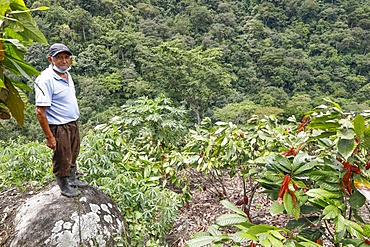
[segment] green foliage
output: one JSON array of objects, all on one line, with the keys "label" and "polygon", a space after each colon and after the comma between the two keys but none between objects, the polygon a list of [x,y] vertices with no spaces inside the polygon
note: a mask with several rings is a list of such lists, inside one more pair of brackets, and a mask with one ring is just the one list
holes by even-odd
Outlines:
[{"label": "green foliage", "polygon": [[171,151],[182,143],[178,139],[183,136],[184,128],[181,123],[184,112],[183,108],[175,108],[171,106],[171,102],[166,98],[160,97],[153,100],[142,98],[122,107],[121,113],[112,119],[112,123],[98,126],[87,134],[83,140],[81,153],[79,157],[79,164],[87,175],[87,179],[91,185],[98,187],[114,199],[122,211],[129,226],[129,232],[132,246],[156,246],[155,240],[160,244],[165,244],[165,235],[171,228],[177,213],[177,209],[181,204],[182,196],[166,188],[167,179],[173,176],[174,168],[169,166],[166,161]]},{"label": "green foliage", "polygon": [[171,99],[164,97],[163,95],[151,100],[147,97],[141,97],[122,106],[122,111],[120,115],[113,118],[111,122],[116,125],[121,125],[124,132],[129,139],[141,142],[146,141],[152,145],[163,149],[173,145],[177,146],[181,144],[181,140],[185,133],[185,125],[184,117],[186,112],[183,107],[173,107]]},{"label": "green foliage", "polygon": [[[189,246],[219,245],[223,244],[273,246],[319,246],[316,241],[323,238],[335,244],[352,245],[364,245],[369,236],[369,224],[361,213],[369,196],[368,191],[370,187],[368,165],[370,142],[369,115],[366,111],[361,114],[344,113],[340,105],[330,100],[308,112],[299,124],[292,117],[289,124],[281,125],[274,116],[249,119],[242,128],[232,123],[219,122],[213,123],[207,118],[198,126],[185,135],[182,121],[184,112],[182,108],[174,108],[168,98],[159,97],[153,100],[142,98],[122,107],[122,112],[109,123],[98,126],[84,137],[78,162],[89,183],[100,188],[115,200],[121,209],[128,224],[132,244],[139,246],[165,246],[165,235],[171,228],[181,202],[186,199],[186,194],[177,194],[166,187],[169,182],[182,185],[184,193],[188,186],[175,174],[185,169],[194,169],[204,174],[211,184],[227,172],[230,176],[241,175],[245,197],[246,186],[256,189],[261,188],[273,202],[269,211],[273,215],[285,214],[295,219],[288,222],[286,228],[253,223],[249,206],[244,202],[240,207],[223,199],[223,205],[234,213],[219,216],[214,224],[208,228],[208,232],[198,233],[188,242]],[[35,143],[19,145],[19,141],[1,142],[0,152],[2,159],[0,165],[1,187],[31,183],[41,186],[52,179],[49,166],[44,166],[51,161],[51,151]],[[229,193],[222,187],[216,187],[215,193],[224,199]],[[223,231],[230,226],[235,230],[232,234]],[[248,199],[252,202],[253,194]]]},{"label": "green foliage", "polygon": [[22,128],[25,120],[23,111],[27,102],[27,96],[20,90],[32,91],[32,89],[25,84],[15,81],[12,76],[22,76],[32,82],[31,76],[38,75],[38,71],[24,61],[25,47],[29,45],[32,41],[43,43],[47,43],[45,38],[38,28],[36,23],[30,14],[31,11],[40,10],[45,10],[48,8],[42,7],[31,10],[26,7],[23,1],[12,1],[2,1],[0,8],[0,24],[2,33],[0,39],[0,119],[9,119],[13,117]]},{"label": "green foliage", "polygon": [[[177,154],[175,145],[181,146],[184,136],[183,115],[185,111],[181,108],[174,108],[168,98],[159,97],[153,100],[142,98],[124,106],[111,123],[103,124],[88,132],[82,140],[80,155],[78,159],[79,169],[83,171],[89,184],[99,188],[110,196],[117,204],[121,210],[129,227],[129,232],[132,246],[162,246],[166,245],[165,234],[171,229],[179,208],[185,197],[170,190],[166,186],[168,182],[180,182],[175,175],[175,167],[169,164],[169,157]],[[29,184],[40,187],[54,178],[51,172],[51,159],[52,151],[46,147],[37,143],[29,143],[23,144],[21,139],[16,141],[0,142],[0,182],[0,188]]]},{"label": "green foliage", "polygon": [[0,141],[0,190],[11,185],[24,188],[23,185],[30,184],[36,187],[40,187],[48,183],[53,179],[53,175],[51,171],[51,166],[50,166],[52,154],[51,150],[44,146],[43,146],[36,142],[31,142],[24,144],[20,144],[22,141]]},{"label": "green foliage", "polygon": [[15,140],[21,143],[26,143],[30,141],[30,140],[34,141],[43,142],[45,141],[44,133],[40,130],[40,126],[36,117],[35,112],[35,106],[32,104],[27,104],[24,110],[24,116],[25,122],[23,128],[16,124],[15,119],[4,120],[1,122],[0,129],[1,132],[0,139],[4,141],[11,140]]},{"label": "green foliage", "polygon": [[[221,109],[230,104],[242,104],[246,100],[282,111],[285,118],[295,115],[300,120],[305,111],[316,105],[323,97],[332,96],[347,111],[360,111],[369,107],[366,96],[370,65],[369,44],[369,24],[366,17],[369,13],[370,0],[358,2],[347,0],[342,2],[334,1],[294,0],[276,1],[232,1],[222,2],[170,1],[123,1],[110,0],[85,2],[77,0],[61,1],[45,1],[27,0],[25,4],[33,9],[49,4],[50,10],[31,12],[36,22],[50,43],[63,42],[73,50],[74,60],[71,72],[76,81],[82,124],[89,128],[105,121],[100,116],[112,106],[119,107],[127,101],[144,95],[153,98],[165,93],[177,106],[185,102],[185,107],[192,110],[189,124],[198,123],[205,117],[230,121],[213,115],[213,109]],[[48,65],[46,58],[47,45],[32,45],[27,50],[26,61],[39,70]],[[265,115],[271,108],[262,110],[261,116]],[[237,117],[243,120],[249,117]],[[6,117],[10,116],[7,109]],[[5,105],[0,106],[5,111]]]},{"label": "green foliage", "polygon": [[[233,204],[227,201],[220,201],[226,208],[235,212],[235,214],[231,214],[221,215],[216,221],[217,225],[213,225],[209,227],[207,232],[195,235],[195,238],[187,242],[187,246],[192,247],[196,247],[205,246],[212,243],[216,245],[227,242],[231,242],[238,246],[244,244],[252,244],[259,243],[263,246],[309,246],[316,247],[321,246],[307,239],[302,236],[298,235],[292,236],[292,235],[292,231],[285,229],[267,225],[259,224],[261,225],[256,225],[249,222],[246,214]],[[238,230],[233,234],[223,234],[220,228],[225,226],[234,226]],[[285,236],[287,235],[291,236],[288,240]],[[285,242],[288,245],[284,245]]]},{"label": "green foliage", "polygon": [[[208,233],[196,234],[193,240],[189,241],[188,246],[202,246],[212,243],[217,245],[226,242],[233,244],[251,243],[263,246],[319,246],[315,242],[323,237],[334,244],[350,244],[349,238],[360,245],[369,240],[365,230],[368,224],[359,212],[365,209],[365,201],[370,199],[368,193],[363,190],[369,188],[368,182],[370,174],[368,165],[370,141],[369,136],[369,116],[366,112],[356,115],[344,113],[339,104],[326,99],[327,105],[321,105],[307,113],[300,124],[279,125],[273,118],[249,121],[247,126],[240,128],[234,126],[231,133],[243,133],[243,135],[232,137],[225,141],[225,137],[218,138],[220,134],[226,131],[225,124],[219,124],[216,128],[208,123],[190,139],[185,148],[185,160],[190,160],[189,165],[194,166],[201,171],[207,173],[223,170],[229,170],[231,176],[238,172],[246,177],[250,177],[262,187],[269,198],[275,201],[269,210],[272,215],[284,214],[295,219],[286,225],[290,230],[273,228],[272,226],[254,225],[249,216],[249,210],[243,205],[242,211],[230,202],[223,204],[238,214],[221,215]],[[234,234],[223,234],[224,226],[232,226],[238,228]],[[298,231],[298,235],[289,233],[291,230]],[[197,159],[192,152],[196,150],[198,154]],[[312,219],[314,211],[318,217]],[[226,146],[230,151],[225,151]]]},{"label": "green foliage", "polygon": [[249,119],[250,119],[253,114],[259,106],[255,104],[251,101],[246,100],[239,103],[231,103],[220,109],[216,109],[214,113],[214,118],[225,122],[232,122],[235,124],[243,124]]},{"label": "green foliage", "polygon": [[79,160],[79,162],[87,176],[87,180],[92,185],[100,188],[111,197],[113,198],[122,211],[129,226],[129,231],[131,239],[131,244],[138,246],[144,246],[146,242],[152,239],[158,239],[164,244],[164,234],[171,228],[173,220],[177,213],[177,208],[180,204],[179,197],[173,192],[163,187],[161,181],[163,174],[162,168],[159,162],[148,154],[153,150],[144,150],[129,143],[125,139],[119,131],[113,127],[107,127],[101,131],[89,132],[83,141],[83,148]]},{"label": "green foliage", "polygon": [[221,61],[222,53],[220,49],[204,49],[201,45],[190,50],[185,48],[184,42],[180,40],[165,42],[153,49],[153,55],[151,59],[145,59],[146,67],[153,69],[148,72],[148,77],[155,85],[169,96],[173,97],[179,102],[185,101],[192,109],[196,115],[198,124],[199,124],[209,106],[210,101],[227,92],[231,81],[236,78],[229,73],[227,67],[221,65]]}]

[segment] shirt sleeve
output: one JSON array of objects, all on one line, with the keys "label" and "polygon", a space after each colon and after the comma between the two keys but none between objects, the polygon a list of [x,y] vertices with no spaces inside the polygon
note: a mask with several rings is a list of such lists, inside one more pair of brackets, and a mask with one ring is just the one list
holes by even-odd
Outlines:
[{"label": "shirt sleeve", "polygon": [[35,85],[35,102],[36,106],[51,106],[52,93],[51,82],[50,80],[44,80],[46,79],[42,77],[38,77],[36,80]]}]

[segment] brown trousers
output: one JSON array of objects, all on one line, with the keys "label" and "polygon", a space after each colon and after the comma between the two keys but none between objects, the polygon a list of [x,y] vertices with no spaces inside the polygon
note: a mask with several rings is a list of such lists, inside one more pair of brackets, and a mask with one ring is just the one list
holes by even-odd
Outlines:
[{"label": "brown trousers", "polygon": [[56,146],[56,150],[54,153],[52,162],[53,166],[53,172],[55,176],[59,177],[63,177],[70,176],[70,168],[76,166],[76,160],[79,154],[80,146],[80,138],[77,120],[69,123],[62,125],[50,125],[50,129],[56,139],[57,144]]}]

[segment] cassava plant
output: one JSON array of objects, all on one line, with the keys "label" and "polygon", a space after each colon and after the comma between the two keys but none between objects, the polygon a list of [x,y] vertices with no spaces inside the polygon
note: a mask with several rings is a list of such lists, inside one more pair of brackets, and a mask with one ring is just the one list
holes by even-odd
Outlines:
[{"label": "cassava plant", "polygon": [[12,186],[23,187],[24,184],[29,184],[39,188],[53,180],[53,175],[49,165],[52,155],[51,150],[44,146],[36,142],[22,143],[22,141],[14,140],[9,140],[8,142],[0,141],[0,190],[12,185]]},{"label": "cassava plant", "polygon": [[169,177],[174,176],[174,169],[168,162],[168,158],[171,154],[171,150],[175,149],[173,145],[181,142],[180,138],[184,128],[181,121],[184,110],[172,106],[170,100],[161,96],[153,100],[143,97],[123,106],[121,114],[113,118],[110,123],[100,125],[86,135],[83,140],[81,153],[78,160],[81,168],[87,174],[86,178],[90,185],[98,187],[113,198],[122,211],[128,225],[131,242],[131,246],[165,246],[165,235],[171,228],[181,202],[181,196],[166,188],[166,182]]},{"label": "cassava plant", "polygon": [[[225,242],[233,243],[238,245],[261,246],[320,246],[325,240],[326,246],[369,246],[370,228],[369,219],[362,216],[370,214],[365,203],[369,198],[369,166],[370,130],[367,112],[359,114],[344,113],[339,105],[327,99],[328,105],[322,105],[307,113],[300,124],[293,123],[285,125],[280,125],[270,117],[261,121],[250,121],[249,126],[242,132],[246,135],[243,139],[244,147],[252,147],[252,142],[259,155],[249,156],[240,164],[240,169],[244,174],[253,178],[273,202],[270,208],[271,215],[284,214],[288,217],[293,216],[295,220],[290,220],[284,228],[264,225],[254,225],[247,214],[228,202],[223,203],[237,214],[222,215],[210,229],[207,233],[198,233],[193,239],[188,242],[188,246],[201,246],[212,243],[220,246]],[[235,234],[226,234],[221,230],[227,226],[235,226]],[[223,157],[213,157],[220,161],[226,156],[222,153]],[[234,129],[236,133],[241,130]],[[251,133],[252,128],[255,132]]]}]

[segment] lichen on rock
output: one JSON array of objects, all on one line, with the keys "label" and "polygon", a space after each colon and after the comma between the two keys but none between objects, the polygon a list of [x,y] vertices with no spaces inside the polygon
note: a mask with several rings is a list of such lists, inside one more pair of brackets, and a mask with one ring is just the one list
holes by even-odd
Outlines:
[{"label": "lichen on rock", "polygon": [[110,198],[100,191],[92,187],[80,188],[81,194],[79,198],[68,198],[61,195],[58,186],[54,185],[50,190],[42,192],[36,195],[31,197],[17,209],[15,220],[15,227],[14,236],[11,237],[8,246],[12,247],[25,246],[48,246],[63,247],[96,246],[103,247],[110,246],[114,246],[116,237],[120,237],[128,243],[126,227],[123,217],[119,209]]}]

